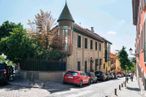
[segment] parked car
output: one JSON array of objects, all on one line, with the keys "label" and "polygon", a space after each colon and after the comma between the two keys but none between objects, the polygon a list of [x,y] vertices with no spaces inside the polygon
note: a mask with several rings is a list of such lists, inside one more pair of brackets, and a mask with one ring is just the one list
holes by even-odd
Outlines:
[{"label": "parked car", "polygon": [[90,78],[90,83],[96,83],[97,82],[97,78],[94,73],[95,72],[86,72],[86,76],[87,74]]},{"label": "parked car", "polygon": [[106,73],[107,78],[105,79],[108,80],[112,79],[112,75],[110,73]]},{"label": "parked car", "polygon": [[71,70],[73,71],[67,71],[64,75],[63,83],[68,83],[77,85],[81,87],[85,84],[90,84],[90,77],[86,75],[86,73],[82,71],[77,71]]},{"label": "parked car", "polygon": [[120,73],[116,75],[118,77],[116,78],[121,78],[122,77],[122,73],[121,75]]},{"label": "parked car", "polygon": [[96,71],[95,74],[95,75],[97,78],[97,80],[101,81],[105,81],[107,78],[106,74],[104,72],[100,71]]},{"label": "parked car", "polygon": [[6,64],[2,63],[0,63],[0,84],[2,84],[2,85],[7,83],[8,79],[7,73]]}]

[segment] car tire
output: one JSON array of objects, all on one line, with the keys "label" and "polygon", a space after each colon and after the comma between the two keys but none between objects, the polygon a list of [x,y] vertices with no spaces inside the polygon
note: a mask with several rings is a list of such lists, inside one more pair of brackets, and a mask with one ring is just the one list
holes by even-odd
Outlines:
[{"label": "car tire", "polygon": [[84,86],[83,85],[83,81],[80,81],[79,86],[80,87]]},{"label": "car tire", "polygon": [[98,83],[98,80],[96,80],[95,83]]},{"label": "car tire", "polygon": [[88,84],[89,86],[92,82],[91,78],[88,82]]},{"label": "car tire", "polygon": [[91,79],[89,84],[93,84],[95,82],[92,80]]},{"label": "car tire", "polygon": [[67,84],[64,80],[63,83],[63,84]]}]

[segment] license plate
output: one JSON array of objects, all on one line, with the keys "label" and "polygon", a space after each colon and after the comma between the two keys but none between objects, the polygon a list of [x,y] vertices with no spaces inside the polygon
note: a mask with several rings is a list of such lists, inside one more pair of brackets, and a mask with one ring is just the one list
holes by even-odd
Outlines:
[{"label": "license plate", "polygon": [[67,77],[72,79],[74,77],[71,76],[69,76]]}]

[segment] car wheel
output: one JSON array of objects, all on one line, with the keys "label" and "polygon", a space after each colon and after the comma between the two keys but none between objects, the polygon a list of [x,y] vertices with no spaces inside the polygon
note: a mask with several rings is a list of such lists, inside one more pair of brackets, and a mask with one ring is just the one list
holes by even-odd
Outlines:
[{"label": "car wheel", "polygon": [[91,78],[88,82],[88,86],[89,85],[92,83],[91,80]]},{"label": "car wheel", "polygon": [[97,83],[99,81],[97,80],[94,82]]},{"label": "car wheel", "polygon": [[64,82],[63,80],[63,84],[66,84],[65,80]]},{"label": "car wheel", "polygon": [[83,85],[83,81],[80,81],[79,87],[82,87]]}]

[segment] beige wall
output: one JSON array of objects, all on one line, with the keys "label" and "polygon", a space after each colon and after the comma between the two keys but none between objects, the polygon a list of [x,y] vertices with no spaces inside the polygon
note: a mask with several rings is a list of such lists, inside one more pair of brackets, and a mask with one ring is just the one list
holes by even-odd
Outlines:
[{"label": "beige wall", "polygon": [[[100,42],[91,38],[88,37],[80,34],[76,32],[73,32],[73,50],[72,55],[67,58],[67,69],[70,70],[77,70],[77,62],[80,61],[81,66],[81,70],[83,70],[84,72],[85,68],[85,61],[87,61],[87,69],[89,72],[90,68],[90,60],[91,56],[94,62],[93,63],[93,68],[95,71],[95,59],[100,58],[102,59],[102,64],[103,62],[103,56],[104,58],[103,53],[103,47],[104,47],[103,43]],[[99,43],[101,43],[101,46],[102,50],[100,51],[98,51],[98,47],[96,51],[95,49],[95,40],[98,44],[99,46]],[[81,48],[78,48],[77,45],[77,40],[79,34],[81,37]],[[88,47],[87,49],[83,48],[85,47],[84,43],[85,45],[84,40],[86,37],[88,40]],[[93,40],[93,49],[90,49],[90,40]]]},{"label": "beige wall", "polygon": [[121,70],[121,68],[119,58],[116,58],[116,72],[120,72]]}]

